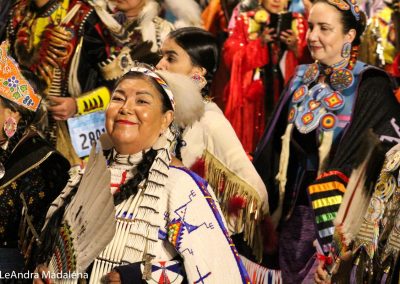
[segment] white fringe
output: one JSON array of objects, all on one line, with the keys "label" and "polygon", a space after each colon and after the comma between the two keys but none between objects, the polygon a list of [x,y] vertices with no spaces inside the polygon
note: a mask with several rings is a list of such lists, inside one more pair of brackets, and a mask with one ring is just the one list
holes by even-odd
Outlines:
[{"label": "white fringe", "polygon": [[80,83],[79,84],[78,73],[77,75],[79,65],[82,48],[83,42],[83,37],[81,37],[77,46],[73,57],[71,61],[70,69],[68,79],[69,83],[68,86],[68,90],[69,94],[73,97],[77,97],[81,95],[82,91]]},{"label": "white fringe", "polygon": [[249,260],[245,257],[240,255],[240,257],[245,267],[253,282],[251,283],[256,284],[275,284],[282,283],[281,271],[277,270],[269,269]]},{"label": "white fringe", "polygon": [[274,213],[270,216],[273,223],[275,230],[278,225],[282,214],[283,201],[285,192],[285,188],[287,180],[287,173],[289,161],[290,151],[290,140],[294,124],[290,123],[292,124],[288,124],[284,134],[282,137],[282,146],[279,164],[279,171],[275,179],[279,182],[279,201],[278,206]]},{"label": "white fringe", "polygon": [[159,229],[163,221],[163,217],[159,212],[159,208],[160,200],[163,195],[163,190],[168,178],[169,165],[171,160],[169,149],[171,142],[175,139],[169,128],[164,135],[160,137],[153,147],[154,149],[158,149],[158,153],[150,169],[148,179],[145,183],[145,189],[141,190],[134,196],[129,197],[126,201],[117,206],[117,227],[115,236],[96,260],[92,272],[90,283],[99,283],[102,277],[112,270],[117,265],[142,261],[146,255],[155,256],[158,242],[158,235]]},{"label": "white fringe", "polygon": [[323,134],[321,143],[318,149],[319,153],[319,162],[318,175],[325,171],[326,165],[328,161],[330,151],[332,146],[334,134],[334,131],[322,131]]}]

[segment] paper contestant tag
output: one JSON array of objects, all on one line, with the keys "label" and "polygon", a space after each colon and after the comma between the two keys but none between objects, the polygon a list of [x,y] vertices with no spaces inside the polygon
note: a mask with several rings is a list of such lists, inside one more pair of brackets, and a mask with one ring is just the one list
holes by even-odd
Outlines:
[{"label": "paper contestant tag", "polygon": [[105,115],[103,111],[96,112],[81,116],[70,118],[67,120],[72,143],[73,146],[76,152],[79,157],[84,157],[90,155],[91,146],[95,143],[99,145],[98,141],[100,137],[105,131]]}]

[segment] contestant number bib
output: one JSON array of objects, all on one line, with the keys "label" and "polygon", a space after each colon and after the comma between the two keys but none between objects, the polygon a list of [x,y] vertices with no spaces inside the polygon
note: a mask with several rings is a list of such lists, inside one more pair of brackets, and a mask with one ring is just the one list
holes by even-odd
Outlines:
[{"label": "contestant number bib", "polygon": [[68,120],[69,133],[70,133],[72,144],[76,152],[79,157],[84,157],[90,155],[91,146],[95,143],[97,143],[100,137],[105,131],[105,115],[103,111],[100,111],[76,117],[70,118]]}]

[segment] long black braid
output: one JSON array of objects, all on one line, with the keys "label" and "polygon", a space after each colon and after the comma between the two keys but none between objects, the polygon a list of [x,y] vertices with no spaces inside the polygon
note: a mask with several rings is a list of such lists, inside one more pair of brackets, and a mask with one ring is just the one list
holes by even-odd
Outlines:
[{"label": "long black braid", "polygon": [[[65,199],[63,205],[58,208],[49,219],[48,223],[41,234],[41,242],[42,244],[38,251],[37,258],[37,263],[46,263],[52,256],[56,243],[56,239],[59,232],[60,225],[61,225],[66,208],[70,203],[78,190],[79,184],[71,189],[70,194]],[[120,187],[120,192],[115,194],[114,195],[114,204],[117,205],[130,196],[137,193],[139,183],[148,178],[150,168],[154,161],[157,154],[157,150],[151,149],[145,153],[142,160],[137,167],[137,172],[133,177]],[[116,86],[123,80],[129,78],[142,78],[147,80],[153,84],[162,95],[163,107],[164,112],[169,109],[172,109],[171,104],[167,98],[167,96],[160,86],[153,79],[149,78],[141,73],[131,71],[127,73],[117,81]],[[111,154],[111,150],[110,152],[104,152],[104,155],[110,159]]]},{"label": "long black braid", "polygon": [[[157,155],[157,150],[151,149],[143,155],[143,159],[134,170],[138,172],[135,175],[119,188],[121,190],[114,195],[114,204],[117,205],[123,201],[127,199],[132,195],[137,194],[139,185],[143,180],[148,179],[149,171]],[[163,89],[153,78],[146,76],[142,73],[133,71],[127,73],[117,81],[116,86],[123,80],[128,79],[133,79],[135,78],[144,79],[151,83],[161,94],[162,106],[162,112],[164,113],[168,110],[172,109],[171,103],[167,95]]]},{"label": "long black braid", "polygon": [[186,146],[186,142],[183,138],[183,131],[185,130],[177,126],[174,127],[176,127],[175,131],[173,131],[176,138],[176,145],[174,151],[175,157],[180,160],[182,161],[182,157],[181,152],[182,147]]},{"label": "long black braid", "polygon": [[204,77],[207,83],[206,84],[201,90],[201,93],[203,98],[211,95],[211,87],[212,81],[214,74],[212,74],[209,72],[207,72]]},{"label": "long black braid", "polygon": [[157,150],[151,149],[145,153],[142,161],[138,164],[137,168],[137,172],[134,177],[128,180],[125,184],[121,185],[119,193],[114,194],[114,204],[117,205],[131,196],[137,194],[139,185],[143,180],[148,179],[149,171],[154,161],[157,154]]}]

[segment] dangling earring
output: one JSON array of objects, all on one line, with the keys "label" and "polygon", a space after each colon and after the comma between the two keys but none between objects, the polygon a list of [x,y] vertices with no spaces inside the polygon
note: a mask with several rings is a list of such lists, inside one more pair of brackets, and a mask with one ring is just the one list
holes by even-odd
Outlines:
[{"label": "dangling earring", "polygon": [[6,135],[9,139],[16,133],[17,127],[17,121],[11,116],[7,118],[4,123],[3,128]]},{"label": "dangling earring", "polygon": [[204,76],[201,75],[197,73],[196,73],[192,75],[191,78],[195,84],[199,87],[200,90],[204,88],[206,86],[207,82]]},{"label": "dangling earring", "polygon": [[342,48],[341,55],[344,58],[349,58],[350,56],[351,51],[351,47],[352,47],[350,42],[346,42],[343,46]]}]

